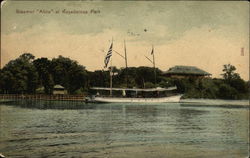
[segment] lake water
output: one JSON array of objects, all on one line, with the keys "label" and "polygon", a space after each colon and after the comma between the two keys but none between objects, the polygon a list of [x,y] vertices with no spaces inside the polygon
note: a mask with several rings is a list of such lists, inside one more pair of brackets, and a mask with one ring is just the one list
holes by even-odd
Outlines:
[{"label": "lake water", "polygon": [[74,158],[102,158],[106,157],[111,158],[198,158],[246,158],[249,153],[249,109],[245,106],[215,106],[204,106],[192,103],[180,103],[148,104],[90,104],[67,102],[22,102],[0,105],[0,152],[7,157],[16,158],[30,157],[35,158],[57,157]]}]

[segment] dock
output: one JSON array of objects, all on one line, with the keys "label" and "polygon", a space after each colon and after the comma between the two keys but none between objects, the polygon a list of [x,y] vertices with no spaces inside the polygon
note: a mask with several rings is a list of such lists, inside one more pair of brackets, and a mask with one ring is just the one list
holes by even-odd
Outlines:
[{"label": "dock", "polygon": [[84,101],[85,99],[85,95],[74,95],[56,94],[52,95],[38,94],[1,94],[0,97],[0,103],[6,103],[19,100],[39,100],[56,101]]}]

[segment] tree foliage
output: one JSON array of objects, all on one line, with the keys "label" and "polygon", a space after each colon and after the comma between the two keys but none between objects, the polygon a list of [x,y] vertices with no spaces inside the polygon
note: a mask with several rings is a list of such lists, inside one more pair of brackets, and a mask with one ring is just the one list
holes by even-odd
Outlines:
[{"label": "tree foliage", "polygon": [[218,99],[216,98],[225,99],[248,99],[249,89],[249,85],[242,79],[241,78],[238,73],[234,72],[236,71],[236,67],[232,65],[228,64],[223,66],[223,79],[219,79],[203,78],[197,79],[191,78],[177,79],[175,80],[175,84],[177,85],[179,92],[184,93],[184,98],[203,98]]},{"label": "tree foliage", "polygon": [[240,78],[239,74],[237,73],[235,73],[236,67],[230,64],[225,64],[227,65],[223,65],[223,71],[224,73],[222,75],[225,80],[225,81],[230,82],[232,80]]},{"label": "tree foliage", "polygon": [[[110,66],[108,70],[87,71],[84,66],[80,65],[75,61],[65,57],[59,56],[50,60],[47,58],[35,58],[31,53],[24,53],[14,60],[5,65],[3,69],[0,69],[0,93],[11,93],[15,94],[28,93],[36,93],[36,89],[43,87],[46,94],[51,94],[53,90],[54,85],[59,84],[65,87],[70,94],[77,94],[85,92],[88,92],[90,87],[110,87]],[[232,65],[228,64],[223,66],[223,79],[201,78],[190,77],[186,78],[172,78],[164,76],[161,70],[157,68],[156,71],[156,84],[154,74],[155,69],[151,67],[144,67],[146,66],[136,67],[120,68],[112,67],[113,83],[113,87],[125,87],[134,88],[132,87],[143,88],[164,87],[177,86],[178,92],[184,94],[184,98],[209,98],[214,99],[218,98],[225,99],[237,99],[248,98],[250,83],[243,80],[236,71],[236,67]]]},{"label": "tree foliage", "polygon": [[4,93],[34,93],[37,87],[38,77],[38,75],[34,66],[32,62],[33,62],[34,57],[32,54],[28,53],[24,53],[16,59],[11,61],[2,69],[1,74],[1,82],[0,80],[2,90],[0,90]]},{"label": "tree foliage", "polygon": [[11,61],[0,71],[0,93],[18,93],[16,94],[24,93],[35,93],[37,88],[44,87],[45,93],[50,94],[52,93],[53,87],[56,84],[60,84],[66,88],[70,92],[68,93],[73,93],[78,90],[86,86],[87,77],[87,73],[84,67],[80,65],[75,61],[71,60],[71,59],[60,56],[51,60],[44,58],[40,58],[36,59],[31,53],[25,53],[21,55],[16,59]]},{"label": "tree foliage", "polygon": [[53,87],[54,83],[53,78],[51,72],[51,61],[46,58],[40,58],[33,61],[33,62],[39,75],[39,86],[42,87],[43,85],[46,94],[51,94],[53,90]]}]

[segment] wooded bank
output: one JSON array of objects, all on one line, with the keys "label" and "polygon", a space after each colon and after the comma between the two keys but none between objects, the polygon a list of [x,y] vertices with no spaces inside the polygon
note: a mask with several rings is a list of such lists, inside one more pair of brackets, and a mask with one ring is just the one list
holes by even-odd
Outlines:
[{"label": "wooded bank", "polygon": [[[35,58],[31,53],[24,53],[16,59],[12,60],[1,69],[0,70],[0,94],[18,94],[16,98],[26,97],[23,98],[35,98],[53,99],[58,98],[69,100],[77,95],[88,95],[90,87],[110,87],[110,73],[109,69],[103,70],[90,71],[86,70],[84,66],[80,65],[76,61],[60,56],[51,60],[47,58]],[[177,86],[178,92],[184,94],[183,98],[196,98],[219,99],[248,99],[249,95],[249,81],[245,81],[235,72],[236,68],[232,65],[228,64],[226,65],[222,65],[222,78],[211,78],[209,73],[207,76],[198,76],[192,75],[187,71],[181,67],[175,67],[172,71],[182,68],[181,74],[164,74],[165,70],[163,71],[158,68],[148,67],[143,66],[137,67],[119,68],[113,67],[113,87],[144,88],[165,87]],[[71,95],[57,96],[53,96],[54,85],[60,85]],[[156,73],[156,80],[154,76],[154,70]]]}]

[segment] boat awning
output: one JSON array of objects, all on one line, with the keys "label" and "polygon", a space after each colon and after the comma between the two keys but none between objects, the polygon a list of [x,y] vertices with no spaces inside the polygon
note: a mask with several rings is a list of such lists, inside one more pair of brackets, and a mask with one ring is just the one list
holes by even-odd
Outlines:
[{"label": "boat awning", "polygon": [[175,85],[174,87],[164,88],[159,87],[155,88],[142,89],[136,88],[113,88],[97,87],[93,87],[89,89],[98,90],[104,90],[111,91],[109,90],[118,91],[143,91],[147,92],[158,91],[165,91],[176,90],[177,88]]}]

